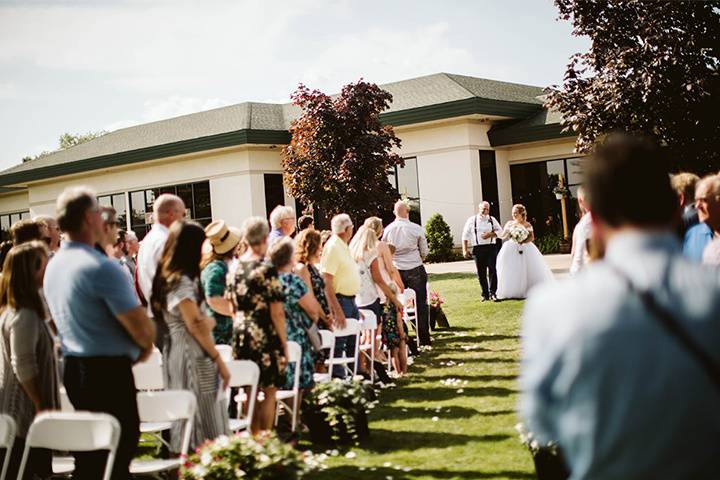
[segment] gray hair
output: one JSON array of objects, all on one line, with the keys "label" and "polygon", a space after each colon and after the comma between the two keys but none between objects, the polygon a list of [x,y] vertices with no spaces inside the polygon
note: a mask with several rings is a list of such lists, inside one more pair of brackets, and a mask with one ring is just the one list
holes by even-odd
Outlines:
[{"label": "gray hair", "polygon": [[72,233],[77,233],[81,229],[86,212],[91,208],[97,206],[96,193],[88,187],[84,186],[66,188],[59,196],[56,203],[57,221],[59,226],[62,231]]},{"label": "gray hair", "polygon": [[347,228],[352,227],[353,223],[349,215],[344,213],[342,213],[333,217],[331,221],[331,229],[334,234],[339,234],[344,232]]},{"label": "gray hair", "polygon": [[157,222],[161,216],[163,216],[174,209],[184,210],[185,206],[183,200],[175,195],[166,193],[158,196],[153,203],[153,219]]},{"label": "gray hair", "polygon": [[127,240],[130,241],[138,241],[138,238],[135,232],[131,230],[127,231]]},{"label": "gray hair", "polygon": [[270,215],[270,223],[273,229],[279,229],[282,221],[287,218],[295,218],[295,209],[289,206],[279,205],[273,209]]},{"label": "gray hair", "polygon": [[267,241],[267,237],[269,233],[268,223],[266,219],[262,217],[250,217],[244,221],[242,226],[243,236],[243,240],[250,246],[255,246],[261,244],[265,241]]},{"label": "gray hair", "polygon": [[269,251],[268,255],[273,265],[278,269],[283,268],[291,262],[295,250],[294,243],[289,237],[284,237],[273,244]]},{"label": "gray hair", "polygon": [[709,193],[716,196],[720,196],[720,175],[707,175],[699,180],[696,185],[695,190],[696,192],[703,188],[709,188]]},{"label": "gray hair", "polygon": [[487,201],[481,201],[478,205],[478,206],[481,210],[486,204],[490,209],[490,203]]}]

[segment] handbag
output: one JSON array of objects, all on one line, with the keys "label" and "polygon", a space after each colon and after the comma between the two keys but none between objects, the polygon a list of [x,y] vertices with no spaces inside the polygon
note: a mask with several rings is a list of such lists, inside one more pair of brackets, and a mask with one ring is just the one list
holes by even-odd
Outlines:
[{"label": "handbag", "polygon": [[314,351],[318,353],[322,351],[322,341],[320,333],[317,324],[313,322],[310,327],[303,327],[307,335],[311,345]]}]

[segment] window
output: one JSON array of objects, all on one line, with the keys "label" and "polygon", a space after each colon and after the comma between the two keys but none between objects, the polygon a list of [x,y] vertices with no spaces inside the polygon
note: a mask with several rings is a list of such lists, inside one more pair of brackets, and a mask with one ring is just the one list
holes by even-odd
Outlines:
[{"label": "window", "polygon": [[99,205],[102,206],[113,207],[116,211],[117,220],[122,230],[127,229],[127,219],[126,202],[125,193],[119,193],[117,194],[99,196],[97,199]]},{"label": "window", "polygon": [[192,219],[205,226],[211,222],[212,218],[209,181],[191,183],[161,187],[150,189],[130,192],[130,220],[131,228],[137,235],[139,239],[143,238],[149,230],[153,222],[152,215],[153,204],[156,198],[163,193],[167,193],[179,196],[186,205],[186,218]]},{"label": "window", "polygon": [[404,159],[405,165],[403,168],[395,167],[393,171],[388,174],[388,179],[393,186],[397,189],[402,199],[406,199],[410,205],[410,220],[418,224],[422,224],[421,220],[420,199],[417,162],[416,157]]},{"label": "window", "polygon": [[285,199],[282,174],[264,174],[265,203],[266,207],[266,216],[269,218],[271,212],[276,206],[285,204]]},{"label": "window", "polygon": [[482,200],[490,203],[490,214],[498,219],[500,214],[499,207],[499,199],[495,158],[495,150],[479,150],[480,164],[480,173],[482,192]]},{"label": "window", "polygon": [[10,229],[13,224],[18,221],[23,220],[30,219],[30,211],[25,211],[9,214],[4,214],[0,215],[0,241],[10,240]]}]

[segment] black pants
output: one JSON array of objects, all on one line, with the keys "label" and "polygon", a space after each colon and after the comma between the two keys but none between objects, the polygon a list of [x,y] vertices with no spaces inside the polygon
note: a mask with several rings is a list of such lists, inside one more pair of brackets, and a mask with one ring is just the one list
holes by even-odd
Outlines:
[{"label": "black pants", "polygon": [[[473,255],[475,262],[479,281],[482,291],[482,297],[487,298],[496,294],[497,286],[497,275],[496,268],[497,248],[495,244],[488,244],[486,245],[478,245],[473,247]],[[488,275],[490,280],[490,284],[488,288]]]},{"label": "black pants", "polygon": [[399,272],[405,287],[413,289],[416,293],[417,301],[416,312],[418,320],[418,324],[419,332],[417,332],[421,345],[430,345],[431,341],[429,331],[429,314],[427,302],[427,274],[423,265],[410,270],[400,270]]},{"label": "black pants", "polygon": [[[34,448],[30,450],[24,471],[23,480],[31,480],[37,478],[49,478],[52,474],[52,451],[45,449]],[[6,476],[8,480],[17,478],[18,472],[25,446],[25,438],[16,437],[13,446]],[[6,450],[0,448],[0,469],[1,469],[5,458]]]},{"label": "black pants", "polygon": [[[121,434],[112,475],[112,480],[125,480],[129,478],[129,465],[135,454],[139,437],[139,420],[135,387],[131,360],[126,357],[66,357],[65,362],[64,382],[69,398],[75,409],[108,413],[117,418],[121,427]],[[95,480],[102,477],[107,452],[76,452],[75,471],[73,478],[83,480]]]}]

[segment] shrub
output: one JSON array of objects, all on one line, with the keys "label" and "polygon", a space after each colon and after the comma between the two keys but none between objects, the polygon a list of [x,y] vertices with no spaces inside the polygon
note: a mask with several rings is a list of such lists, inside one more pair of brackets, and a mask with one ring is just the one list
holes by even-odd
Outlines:
[{"label": "shrub", "polygon": [[428,243],[429,253],[426,260],[429,262],[441,262],[452,261],[456,257],[453,252],[453,239],[450,228],[441,214],[436,213],[431,216],[426,225],[426,235]]},{"label": "shrub", "polygon": [[560,252],[561,244],[563,240],[563,236],[559,233],[547,233],[534,241],[536,245],[542,254],[552,254]]}]

